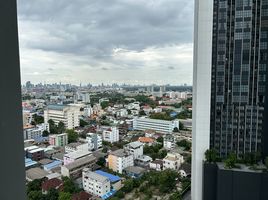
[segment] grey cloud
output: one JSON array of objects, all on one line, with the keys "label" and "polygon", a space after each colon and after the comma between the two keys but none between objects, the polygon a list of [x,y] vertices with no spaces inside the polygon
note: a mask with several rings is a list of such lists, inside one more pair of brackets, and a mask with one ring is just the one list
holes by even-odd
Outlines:
[{"label": "grey cloud", "polygon": [[[39,50],[56,54],[65,55],[73,66],[77,68],[97,69],[112,69],[116,70],[149,68],[152,65],[145,60],[138,60],[126,58],[122,60],[114,57],[114,50],[120,48],[139,53],[145,51],[149,48],[163,48],[174,45],[181,45],[192,43],[193,21],[193,0],[74,0],[19,0],[18,5],[20,43],[23,52],[24,49]],[[165,61],[161,60],[160,66],[164,61],[166,66],[173,65],[174,61],[167,57]],[[51,67],[47,66],[52,69],[59,67],[56,64]],[[62,63],[59,59],[54,63]]]}]

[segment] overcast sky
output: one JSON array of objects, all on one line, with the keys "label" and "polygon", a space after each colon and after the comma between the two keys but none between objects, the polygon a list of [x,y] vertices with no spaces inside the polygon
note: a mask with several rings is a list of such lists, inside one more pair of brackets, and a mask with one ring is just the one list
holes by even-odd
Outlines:
[{"label": "overcast sky", "polygon": [[83,83],[113,83],[150,84],[154,83],[159,84],[192,84],[193,8],[193,0],[18,0],[18,9],[19,33],[22,83],[29,80],[35,83],[45,83],[59,82],[76,84]]}]

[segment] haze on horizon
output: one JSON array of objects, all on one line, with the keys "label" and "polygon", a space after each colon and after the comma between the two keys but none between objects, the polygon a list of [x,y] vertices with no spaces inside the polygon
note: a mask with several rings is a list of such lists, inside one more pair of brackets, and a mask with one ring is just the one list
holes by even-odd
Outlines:
[{"label": "haze on horizon", "polygon": [[193,11],[194,2],[186,0],[82,0],[71,1],[67,0],[23,0],[18,2],[18,16],[21,68],[22,84],[29,80],[34,83],[50,83],[59,82],[75,84],[84,83],[93,83],[98,84],[103,83],[152,84],[174,84],[178,85],[186,83],[191,86],[192,82]]}]

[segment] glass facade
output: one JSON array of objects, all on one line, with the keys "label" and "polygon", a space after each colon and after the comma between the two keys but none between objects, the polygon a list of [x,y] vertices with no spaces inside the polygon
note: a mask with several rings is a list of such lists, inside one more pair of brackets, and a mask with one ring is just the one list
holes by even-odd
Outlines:
[{"label": "glass facade", "polygon": [[211,97],[211,109],[210,142],[211,148],[215,148],[219,152],[221,157],[225,157],[231,152],[236,153],[238,157],[242,157],[245,153],[262,151],[262,138],[264,134],[264,116],[266,92],[267,61],[268,21],[268,0],[214,0],[212,58]]}]

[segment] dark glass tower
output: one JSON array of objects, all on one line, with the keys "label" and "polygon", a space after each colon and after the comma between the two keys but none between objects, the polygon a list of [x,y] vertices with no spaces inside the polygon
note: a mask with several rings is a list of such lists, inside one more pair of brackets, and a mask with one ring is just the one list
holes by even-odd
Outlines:
[{"label": "dark glass tower", "polygon": [[231,152],[236,153],[238,157],[243,157],[246,153],[255,152],[259,152],[266,156],[268,155],[268,119],[268,104],[267,69],[268,60],[267,57],[268,43],[268,0],[214,0],[213,28],[212,59],[211,96],[211,114],[210,137],[210,146],[218,151],[221,157],[225,157]]}]

